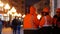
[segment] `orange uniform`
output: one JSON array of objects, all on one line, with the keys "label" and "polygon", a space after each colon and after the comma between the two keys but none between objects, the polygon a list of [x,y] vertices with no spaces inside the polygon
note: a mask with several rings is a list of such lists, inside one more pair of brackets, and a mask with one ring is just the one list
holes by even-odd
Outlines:
[{"label": "orange uniform", "polygon": [[[50,12],[48,7],[44,8],[43,11],[44,13],[43,14],[46,16],[43,16],[41,20],[39,25],[41,26],[39,27],[51,26],[52,24],[52,19],[50,15],[49,16],[49,12]],[[48,13],[48,15],[46,15],[44,14]]]},{"label": "orange uniform", "polygon": [[50,11],[48,7],[45,7],[43,10],[42,15],[43,13],[43,15],[39,24],[39,27],[42,28],[38,31],[40,31],[40,34],[51,34],[52,28],[52,19],[50,15],[49,14]]},{"label": "orange uniform", "polygon": [[52,26],[52,20],[51,16],[48,15],[43,17],[42,18],[39,25],[41,27],[48,26]]},{"label": "orange uniform", "polygon": [[38,27],[39,22],[38,21],[36,13],[35,14],[36,8],[32,6],[31,8],[30,6],[30,13],[29,15],[28,13],[24,19],[24,29],[37,29]]},{"label": "orange uniform", "polygon": [[33,29],[38,27],[38,20],[35,18],[37,17],[30,14],[26,15],[26,17],[24,19],[24,29],[32,29],[33,27]]}]

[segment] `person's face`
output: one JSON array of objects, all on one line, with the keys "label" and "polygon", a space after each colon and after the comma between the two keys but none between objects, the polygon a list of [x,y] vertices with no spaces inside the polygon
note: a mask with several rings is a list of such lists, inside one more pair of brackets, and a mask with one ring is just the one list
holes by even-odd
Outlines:
[{"label": "person's face", "polygon": [[45,12],[41,13],[44,15],[42,16],[45,16],[49,14],[50,13]]}]

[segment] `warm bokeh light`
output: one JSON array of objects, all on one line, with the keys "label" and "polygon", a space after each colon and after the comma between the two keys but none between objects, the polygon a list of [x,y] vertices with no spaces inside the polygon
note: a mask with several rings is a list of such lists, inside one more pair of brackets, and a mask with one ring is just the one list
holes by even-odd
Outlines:
[{"label": "warm bokeh light", "polygon": [[16,10],[13,6],[11,10],[6,13],[9,14],[13,16],[16,16],[17,15]]},{"label": "warm bokeh light", "polygon": [[8,11],[7,13],[8,15],[13,13],[10,12],[12,11]]},{"label": "warm bokeh light", "polygon": [[40,21],[41,16],[39,13],[37,16],[38,21],[39,19]]},{"label": "warm bokeh light", "polygon": [[0,0],[0,7],[3,7],[4,5]]},{"label": "warm bokeh light", "polygon": [[7,3],[4,8],[6,9],[10,9],[10,7],[8,3]]},{"label": "warm bokeh light", "polygon": [[13,12],[17,12],[16,11],[15,7],[11,7],[13,8],[9,11]]},{"label": "warm bokeh light", "polygon": [[9,17],[8,14],[4,14],[4,16],[3,20],[8,21],[9,21]]},{"label": "warm bokeh light", "polygon": [[23,19],[25,17],[25,13],[22,17]]},{"label": "warm bokeh light", "polygon": [[17,15],[21,17],[23,15],[21,13]]},{"label": "warm bokeh light", "polygon": [[4,14],[4,16],[9,16],[6,14]]},{"label": "warm bokeh light", "polygon": [[13,16],[17,16],[19,14],[16,13],[14,14],[13,15]]}]

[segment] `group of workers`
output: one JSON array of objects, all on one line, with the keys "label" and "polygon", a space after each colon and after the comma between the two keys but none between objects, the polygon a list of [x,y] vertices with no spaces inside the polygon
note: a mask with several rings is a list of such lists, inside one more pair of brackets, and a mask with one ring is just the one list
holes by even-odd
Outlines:
[{"label": "group of workers", "polygon": [[41,13],[42,16],[40,20],[37,19],[36,8],[33,6],[31,6],[30,9],[30,13],[25,16],[23,23],[24,30],[24,34],[40,34],[38,33],[43,34],[60,34],[60,8],[57,8],[56,11],[56,15],[53,16],[53,19],[50,15],[50,11],[51,13],[50,8],[46,7],[44,7]]}]

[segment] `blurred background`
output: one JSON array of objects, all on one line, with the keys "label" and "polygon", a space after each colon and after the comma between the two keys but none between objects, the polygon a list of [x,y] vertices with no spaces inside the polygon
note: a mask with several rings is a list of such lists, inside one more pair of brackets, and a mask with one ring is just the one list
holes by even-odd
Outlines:
[{"label": "blurred background", "polygon": [[4,34],[8,33],[9,34],[10,31],[10,34],[12,34],[12,30],[10,26],[11,26],[11,23],[15,16],[19,17],[19,18],[21,21],[21,32],[20,30],[21,34],[23,34],[23,20],[25,16],[25,15],[29,13],[29,8],[31,5],[35,6],[37,10],[36,13],[39,14],[40,14],[40,13],[44,7],[49,7],[51,12],[50,16],[51,15],[52,18],[56,13],[55,10],[56,8],[60,8],[60,0],[0,0],[0,17],[3,22],[3,25],[2,34]]}]

